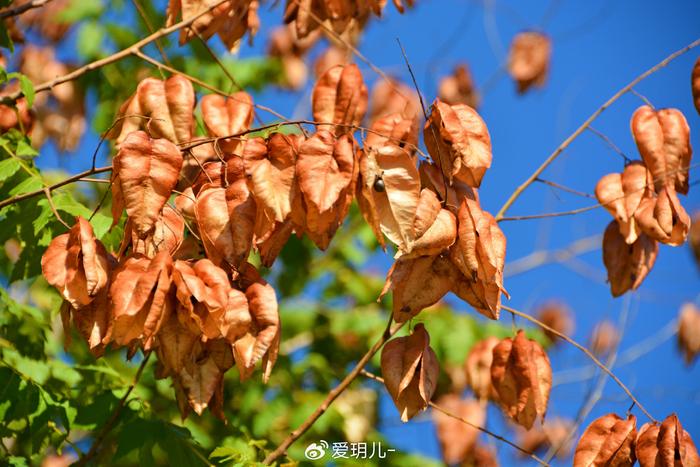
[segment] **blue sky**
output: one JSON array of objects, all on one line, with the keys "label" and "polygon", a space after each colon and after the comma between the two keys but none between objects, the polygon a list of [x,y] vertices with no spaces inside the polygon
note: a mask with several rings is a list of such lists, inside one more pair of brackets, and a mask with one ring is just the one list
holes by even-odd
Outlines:
[{"label": "blue sky", "polygon": [[[396,39],[402,40],[427,102],[433,99],[439,77],[451,71],[456,61],[469,63],[478,86],[491,82],[479,111],[488,124],[493,144],[493,163],[484,180],[481,192],[482,205],[494,214],[513,191],[576,127],[622,86],[672,52],[700,37],[700,1],[657,2],[650,0],[603,1],[554,0],[522,2],[496,0],[487,12],[480,3],[466,0],[417,0],[418,6],[401,16],[389,4],[384,18],[371,23],[358,49],[373,63],[393,75],[409,80]],[[575,312],[576,330],[573,337],[584,344],[595,323],[604,318],[617,321],[626,299],[612,299],[605,281],[600,250],[579,256],[572,265],[552,264],[508,279],[505,285],[513,298],[507,304],[525,312],[546,299],[557,298],[569,303]],[[697,367],[685,368],[672,338],[633,362],[614,370],[657,419],[676,411],[686,429],[700,442],[700,380]],[[656,265],[638,292],[631,294],[622,351],[652,336],[674,319],[682,302],[699,300],[699,274],[688,247],[661,246]],[[502,223],[508,242],[507,261],[518,259],[537,249],[561,249],[575,240],[602,233],[612,217],[601,209],[570,217]],[[584,132],[541,177],[592,194],[596,181],[605,173],[622,171],[624,160],[591,132]],[[520,30],[542,27],[553,39],[553,57],[547,86],[523,96],[518,96],[510,79],[499,71],[512,36]],[[692,105],[689,85],[691,68],[700,53],[696,48],[638,85],[637,89],[657,107],[675,107],[683,111],[690,125],[692,146],[700,148],[700,118]],[[626,94],[593,123],[594,128],[606,134],[628,157],[639,159],[629,128],[630,115],[642,102],[638,96]],[[591,200],[556,191],[542,184],[533,184],[508,212],[511,216],[568,210],[592,204]],[[382,403],[382,419],[389,419],[383,430],[399,448],[435,456],[440,455],[431,424],[417,421],[401,427],[389,421],[397,415],[391,404]],[[574,417],[592,381],[556,386],[552,392],[549,415]],[[51,151],[43,152],[38,161],[45,167],[61,166],[73,172],[87,167],[97,138],[90,134],[82,142],[79,158],[59,159]],[[631,403],[611,380],[606,383],[602,397],[583,425],[608,412],[625,413]],[[293,115],[300,95],[274,90],[255,96],[258,103],[271,106],[285,115]],[[554,372],[587,366],[591,363],[577,350],[566,345],[551,355]],[[263,30],[280,22],[281,5],[269,12],[269,5],[262,7]],[[242,57],[258,55],[265,50],[266,38],[261,33],[252,48],[242,47]],[[697,185],[682,202],[690,214],[700,209]],[[489,428],[504,433],[504,424],[497,410],[489,412]],[[508,465],[512,450],[499,446],[502,463]],[[367,81],[374,82],[378,77],[360,62]],[[646,418],[635,408],[641,425]],[[691,182],[700,175],[692,169]],[[467,305],[456,305],[466,313]]]}]

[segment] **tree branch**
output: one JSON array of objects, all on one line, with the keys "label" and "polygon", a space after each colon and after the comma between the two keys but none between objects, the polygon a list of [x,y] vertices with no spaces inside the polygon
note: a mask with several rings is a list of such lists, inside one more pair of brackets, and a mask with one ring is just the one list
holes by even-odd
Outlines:
[{"label": "tree branch", "polygon": [[649,76],[667,65],[676,58],[682,55],[692,49],[700,45],[700,39],[696,39],[695,41],[668,56],[660,62],[637,77],[621,89],[610,98],[600,107],[559,146],[554,151],[510,196],[498,212],[496,216],[497,221],[503,219],[506,212],[518,198],[539,176],[578,136],[584,132],[599,115],[626,93],[639,83]]},{"label": "tree branch", "polygon": [[[185,20],[179,22],[169,27],[163,28],[135,43],[129,47],[104,58],[96,60],[83,66],[78,68],[67,74],[46,82],[36,85],[34,89],[36,93],[48,91],[58,85],[78,78],[86,73],[118,61],[130,55],[134,54],[143,47],[171,33],[188,26],[201,17],[209,13],[215,8],[230,0],[220,0],[201,12]],[[24,94],[19,90],[15,92],[3,97],[0,103],[7,105],[11,105]]]},{"label": "tree branch", "polygon": [[584,353],[602,370],[609,375],[628,396],[652,422],[659,423],[641,404],[621,380],[591,352],[568,336],[550,327],[533,317],[510,307],[502,305],[501,308],[513,314],[523,318],[552,333],[558,336]]},{"label": "tree branch", "polygon": [[20,15],[28,10],[41,7],[53,0],[32,0],[28,2],[15,7],[10,7],[0,11],[0,19],[16,16]]},{"label": "tree branch", "polygon": [[383,346],[388,340],[406,324],[406,322],[400,324],[392,329],[391,327],[392,321],[391,316],[386,328],[382,335],[368,351],[363,356],[341,382],[329,392],[327,396],[315,411],[296,429],[289,434],[276,449],[269,454],[263,461],[264,464],[269,465],[280,457],[285,454],[290,445],[292,444],[307,431],[335,400],[352,382],[360,373],[369,361]]},{"label": "tree branch", "polygon": [[[440,406],[430,401],[429,406],[438,411],[467,425],[511,446],[522,453],[530,457],[541,465],[545,466],[549,466],[549,464],[541,459],[533,453],[526,450],[518,445],[499,435],[494,433],[487,429],[478,425],[476,425],[465,419],[448,411]],[[366,370],[362,370],[361,374],[366,377],[384,384],[384,379]]]}]

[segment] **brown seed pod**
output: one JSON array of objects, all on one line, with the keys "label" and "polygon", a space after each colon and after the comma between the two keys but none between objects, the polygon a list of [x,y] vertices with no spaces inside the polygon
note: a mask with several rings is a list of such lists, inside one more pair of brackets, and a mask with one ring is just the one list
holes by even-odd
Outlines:
[{"label": "brown seed pod", "polygon": [[691,86],[694,103],[696,110],[700,115],[700,56],[696,61],[692,71],[691,80]]},{"label": "brown seed pod", "polygon": [[491,368],[491,379],[498,396],[499,402],[505,413],[514,421],[527,429],[532,427],[537,417],[544,421],[546,413],[552,382],[552,373],[550,363],[546,353],[536,341],[527,338],[522,330],[519,330],[515,338],[504,338],[493,350],[493,360]]},{"label": "brown seed pod", "polygon": [[647,105],[639,107],[634,113],[630,123],[633,136],[643,160],[652,175],[656,192],[660,193],[664,187],[669,186],[679,193],[687,195],[689,187],[689,179],[688,170],[692,155],[689,126],[683,114],[678,109],[664,109],[656,110]]},{"label": "brown seed pod", "polygon": [[508,70],[511,76],[516,81],[518,93],[523,94],[533,86],[542,87],[546,82],[551,56],[551,41],[548,36],[542,33],[534,31],[527,31],[517,34],[514,38],[510,50],[508,60]]},{"label": "brown seed pod", "polygon": [[[480,432],[475,428],[454,417],[449,416],[433,408],[432,415],[436,427],[436,431],[444,462],[448,465],[459,464],[466,460],[475,447]],[[448,412],[479,427],[484,426],[486,419],[486,405],[472,399],[462,399],[456,394],[447,394],[436,400],[436,405]]]},{"label": "brown seed pod", "polygon": [[[565,303],[558,301],[549,301],[541,305],[536,312],[538,319],[549,327],[560,333],[568,336],[572,334],[574,330],[574,323],[573,314],[570,308]],[[544,328],[544,332],[551,342],[555,343],[559,342],[559,337],[554,333]]]},{"label": "brown seed pod", "polygon": [[439,364],[435,353],[429,345],[430,338],[423,324],[418,323],[410,336],[392,339],[383,348],[381,356],[381,367],[385,385],[395,404],[400,413],[402,422],[406,422],[421,411],[426,409],[435,391],[439,372]]},{"label": "brown seed pod", "polygon": [[497,394],[491,380],[491,368],[493,360],[493,350],[500,341],[497,337],[490,336],[474,344],[470,350],[464,362],[464,368],[468,385],[478,399],[497,399]]},{"label": "brown seed pod", "polygon": [[632,414],[625,420],[612,413],[598,418],[587,427],[580,439],[576,448],[573,463],[573,467],[610,466],[632,466],[636,460],[634,447],[637,434],[636,427],[636,418]]},{"label": "brown seed pod", "polygon": [[680,349],[684,354],[686,364],[690,365],[695,359],[700,350],[700,311],[695,304],[689,302],[682,305],[679,313],[678,328],[678,345]]},{"label": "brown seed pod", "polygon": [[339,136],[345,133],[351,133],[355,130],[351,127],[359,125],[363,118],[367,109],[368,93],[359,68],[354,64],[336,66],[329,69],[319,78],[314,87],[312,97],[312,107],[314,120],[319,122],[336,124],[334,131]]},{"label": "brown seed pod", "polygon": [[457,65],[454,69],[452,74],[444,77],[440,81],[438,87],[438,96],[444,102],[451,105],[456,104],[465,104],[475,109],[479,106],[480,97],[473,81],[471,73],[467,64],[463,63]]},{"label": "brown seed pod", "polygon": [[606,319],[596,324],[591,334],[589,347],[594,354],[598,356],[602,356],[608,354],[618,345],[620,338],[619,332],[614,324]]},{"label": "brown seed pod", "polygon": [[700,465],[700,457],[691,437],[683,428],[675,414],[670,414],[660,425],[653,423],[647,423],[640,428],[636,441],[635,453],[641,467],[695,467]]},{"label": "brown seed pod", "polygon": [[605,230],[603,241],[603,261],[606,267],[612,295],[619,296],[631,289],[636,290],[641,284],[654,265],[658,251],[658,245],[656,241],[645,234],[641,234],[633,244],[628,245],[621,233],[617,221],[612,221]]}]

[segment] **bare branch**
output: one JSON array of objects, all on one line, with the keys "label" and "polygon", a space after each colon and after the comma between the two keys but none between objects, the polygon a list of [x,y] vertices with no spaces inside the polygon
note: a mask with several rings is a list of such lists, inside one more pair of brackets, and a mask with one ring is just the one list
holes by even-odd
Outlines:
[{"label": "bare branch", "polygon": [[15,7],[9,7],[1,11],[0,12],[0,19],[9,18],[7,17],[17,16],[31,9],[42,7],[48,3],[53,0],[32,0],[28,2]]},{"label": "bare branch", "polygon": [[512,205],[518,198],[553,161],[557,159],[562,152],[582,133],[588,128],[595,119],[616,101],[640,82],[657,71],[666,66],[672,61],[690,50],[700,45],[700,39],[696,39],[695,41],[668,56],[660,62],[647,70],[617,92],[600,107],[559,146],[554,151],[510,196],[498,212],[496,216],[496,220],[502,220],[505,214]]}]

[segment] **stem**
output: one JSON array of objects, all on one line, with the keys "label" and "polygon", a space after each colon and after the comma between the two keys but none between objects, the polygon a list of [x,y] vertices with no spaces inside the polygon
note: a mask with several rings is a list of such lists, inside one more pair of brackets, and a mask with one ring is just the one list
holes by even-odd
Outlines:
[{"label": "stem", "polygon": [[[84,74],[118,61],[130,55],[133,55],[143,47],[165,36],[182,28],[189,26],[201,17],[209,13],[214,9],[229,0],[220,0],[199,13],[185,20],[179,22],[169,27],[163,28],[135,43],[129,47],[104,58],[96,60],[83,66],[78,68],[67,74],[37,85],[34,89],[36,93],[48,91],[58,85],[78,78]],[[7,105],[11,105],[24,94],[19,90],[4,97],[0,103]]]},{"label": "stem", "polygon": [[341,382],[329,392],[327,396],[315,411],[296,429],[289,434],[276,449],[269,454],[263,461],[264,464],[269,465],[280,457],[285,454],[290,445],[305,433],[328,408],[333,402],[354,380],[360,373],[369,361],[383,346],[392,336],[402,328],[405,322],[398,325],[394,328],[391,328],[392,321],[391,316],[386,328],[382,335],[368,351],[363,356]]},{"label": "stem", "polygon": [[104,167],[92,169],[86,171],[75,175],[49,186],[35,191],[17,195],[2,201],[0,201],[0,209],[16,203],[45,193],[45,189],[51,191],[89,176],[92,175],[111,171],[113,167],[109,166],[108,167]]},{"label": "stem", "polygon": [[644,407],[635,397],[623,382],[606,366],[587,349],[568,336],[550,327],[533,317],[510,307],[502,305],[501,308],[513,314],[521,317],[556,335],[586,354],[597,366],[611,377],[650,420],[655,423],[659,423]]},{"label": "stem", "polygon": [[496,216],[497,221],[502,219],[507,211],[525,189],[531,185],[539,176],[578,136],[584,132],[599,115],[626,93],[639,83],[649,76],[667,65],[676,58],[694,48],[700,45],[700,39],[696,39],[695,41],[668,56],[660,62],[640,75],[616,93],[601,106],[558,147],[554,151],[520,186],[518,186],[498,212]]},{"label": "stem", "polygon": [[[494,433],[483,427],[476,425],[465,419],[448,411],[440,406],[432,402],[428,402],[429,406],[441,413],[464,423],[469,426],[505,443],[526,455],[530,457],[541,465],[545,466],[549,466],[549,464],[541,459],[537,456],[505,438],[504,437]],[[362,370],[361,374],[366,377],[384,384],[384,379],[366,370]]]},{"label": "stem", "polygon": [[128,387],[126,392],[119,402],[113,413],[96,436],[88,452],[73,465],[78,467],[86,465],[88,461],[96,456],[102,443],[111,430],[115,427],[116,423],[121,412],[126,404],[128,398],[138,383],[150,357],[151,353],[149,350],[145,355],[130,386]]},{"label": "stem", "polygon": [[0,19],[19,15],[31,9],[38,8],[43,6],[53,0],[33,0],[13,8],[8,8],[0,11]]}]

